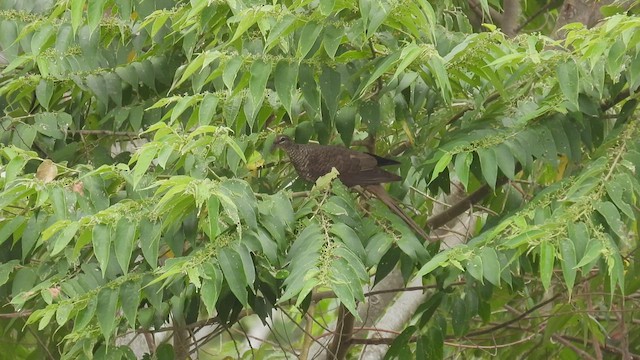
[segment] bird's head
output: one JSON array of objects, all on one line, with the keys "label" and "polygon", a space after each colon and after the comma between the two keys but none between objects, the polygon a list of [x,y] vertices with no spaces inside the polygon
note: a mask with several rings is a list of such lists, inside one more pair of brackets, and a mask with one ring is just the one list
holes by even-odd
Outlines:
[{"label": "bird's head", "polygon": [[289,147],[294,144],[292,140],[289,136],[281,134],[276,137],[273,144],[275,148],[280,148],[285,149]]}]

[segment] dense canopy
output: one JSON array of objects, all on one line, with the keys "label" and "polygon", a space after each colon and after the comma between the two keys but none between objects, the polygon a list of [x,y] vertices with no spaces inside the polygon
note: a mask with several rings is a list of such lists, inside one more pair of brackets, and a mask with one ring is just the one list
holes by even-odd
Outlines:
[{"label": "dense canopy", "polygon": [[[0,356],[14,359],[137,358],[250,358],[377,357],[430,359],[468,357],[594,359],[640,358],[638,245],[640,142],[637,105],[640,82],[640,22],[638,1],[601,1],[253,0],[0,0]],[[381,201],[343,185],[332,173],[311,184],[298,177],[283,151],[271,151],[276,134],[287,134],[298,143],[332,144],[395,159],[401,164],[385,168],[403,179],[386,186],[403,211],[439,241],[425,242]]]}]

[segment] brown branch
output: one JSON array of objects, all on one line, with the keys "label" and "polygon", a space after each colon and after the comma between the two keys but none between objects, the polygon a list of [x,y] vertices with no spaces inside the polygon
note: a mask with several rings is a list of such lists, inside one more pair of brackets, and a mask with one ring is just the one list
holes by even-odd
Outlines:
[{"label": "brown branch", "polygon": [[[514,318],[504,322],[496,325],[489,328],[480,330],[466,334],[467,337],[482,335],[493,332],[500,329],[504,328],[514,323],[519,321],[536,310],[546,305],[559,298],[559,297],[565,293],[559,292],[552,297],[542,302],[537,304],[528,310],[524,312],[518,316]],[[584,283],[592,279],[598,275],[598,273],[593,273],[588,276],[582,279],[579,283]]]},{"label": "brown branch", "polygon": [[329,347],[329,355],[333,357],[333,359],[339,360],[344,359],[351,344],[354,324],[355,320],[354,316],[348,311],[344,305],[340,305],[338,319],[336,326],[336,334],[335,334],[332,342]]},{"label": "brown branch", "polygon": [[514,318],[509,320],[486,329],[484,329],[469,333],[465,336],[469,337],[487,334],[506,327],[514,323],[519,321],[538,309],[554,301],[560,297],[564,293],[558,293],[550,298],[542,302],[537,304],[528,310],[519,315]]},{"label": "brown branch", "polygon": [[[438,229],[468,210],[475,204],[479,202],[491,193],[492,189],[488,184],[484,184],[474,192],[440,213],[429,218],[426,223],[427,227],[433,230]],[[502,186],[508,182],[508,178],[505,176],[501,176],[496,182],[496,187]],[[516,167],[516,173],[521,170],[521,166]]]},{"label": "brown branch", "polygon": [[67,132],[73,135],[98,135],[111,136],[126,137],[130,137],[139,138],[146,137],[146,134],[142,134],[137,132],[117,131],[107,130],[68,130]]},{"label": "brown branch", "polygon": [[555,1],[551,1],[546,4],[538,9],[537,11],[524,21],[521,25],[516,28],[516,33],[519,33],[522,29],[539,16],[553,6],[560,6],[562,2],[562,1],[557,0]]},{"label": "brown branch", "polygon": [[579,348],[563,337],[558,335],[552,335],[551,337],[559,343],[569,348],[577,354],[581,356],[582,359],[597,360],[589,354],[583,350]]},{"label": "brown branch", "polygon": [[310,321],[309,319],[313,319],[313,315],[312,315],[315,311],[315,303],[312,302],[309,306],[304,316],[308,318],[304,329],[304,333],[303,344],[302,343],[299,359],[303,360],[307,360],[309,356],[309,352],[312,344],[313,344],[314,338],[312,334],[314,321]]},{"label": "brown branch", "polygon": [[[439,285],[426,285],[424,286],[418,286],[399,288],[380,290],[376,290],[364,293],[364,297],[368,297],[380,294],[395,292],[424,291],[430,289],[435,289],[439,287]],[[312,297],[312,302],[318,302],[325,299],[332,299],[337,297],[333,291],[324,291],[322,292],[314,293]],[[467,283],[463,281],[460,281],[449,284],[448,286],[461,286]],[[293,302],[289,302],[289,304],[293,304]]]},{"label": "brown branch", "polygon": [[28,311],[24,311],[11,313],[4,313],[0,314],[0,318],[9,318],[7,319],[18,318],[27,317],[31,315],[33,311],[29,310]]},{"label": "brown branch", "polygon": [[518,21],[520,16],[521,10],[520,0],[503,0],[503,10],[501,26],[502,30],[504,34],[511,38],[516,36],[517,34],[516,28],[518,28]]},{"label": "brown branch", "polygon": [[[462,108],[459,112],[454,115],[447,121],[447,125],[450,125],[461,118],[465,113],[474,109],[474,107],[470,105],[465,106],[467,107]],[[492,92],[494,93],[489,94],[485,100],[483,101],[483,105],[485,106],[489,103],[493,101],[498,99],[501,95],[497,92]]]},{"label": "brown branch", "polygon": [[[481,5],[478,0],[469,0],[470,7],[479,18],[482,19],[484,18],[484,13],[483,13]],[[494,9],[490,7],[489,8],[489,16],[490,20],[497,24],[501,24],[503,20],[502,14],[501,14]]]}]

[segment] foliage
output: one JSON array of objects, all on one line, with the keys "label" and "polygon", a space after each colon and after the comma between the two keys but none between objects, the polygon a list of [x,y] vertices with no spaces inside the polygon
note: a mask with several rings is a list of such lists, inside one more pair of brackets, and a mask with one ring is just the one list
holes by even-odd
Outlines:
[{"label": "foliage", "polygon": [[[636,263],[640,152],[637,106],[640,81],[640,19],[634,15],[615,14],[593,30],[570,24],[566,39],[558,41],[537,33],[509,39],[489,24],[487,32],[473,33],[465,15],[450,2],[400,1],[110,1],[0,1],[0,48],[7,61],[0,76],[1,129],[0,166],[0,285],[3,338],[13,341],[15,358],[135,357],[119,340],[129,332],[193,331],[209,324],[220,326],[211,336],[244,339],[224,329],[242,327],[240,321],[252,313],[264,321],[277,308],[288,314],[297,331],[286,345],[274,333],[275,345],[266,341],[256,350],[219,347],[221,355],[267,356],[303,349],[324,332],[324,320],[308,325],[303,313],[332,309],[336,299],[354,315],[366,295],[363,289],[399,266],[405,279],[421,277],[430,295],[386,354],[406,359],[410,353],[439,358],[459,351],[450,343],[489,346],[514,342],[517,346],[495,348],[501,357],[551,354],[576,359],[606,343],[622,330],[628,350],[640,351],[639,332],[630,331],[634,313],[625,313],[637,299],[640,266]],[[292,133],[298,142],[375,144],[376,153],[402,154],[399,172],[405,179],[388,190],[414,212],[416,221],[426,223],[438,196],[451,191],[451,182],[470,193],[490,188],[468,242],[440,251],[438,245],[422,244],[403,222],[377,201],[366,203],[330,176],[317,184],[304,184],[270,146],[277,131]],[[180,354],[178,342],[151,350]],[[497,341],[493,334],[519,321],[523,322]],[[523,318],[538,310],[541,316]]]}]

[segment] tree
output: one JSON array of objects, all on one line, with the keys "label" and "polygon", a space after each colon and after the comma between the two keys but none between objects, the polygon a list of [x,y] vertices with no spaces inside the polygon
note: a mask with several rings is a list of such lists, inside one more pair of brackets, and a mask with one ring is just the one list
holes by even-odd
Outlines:
[{"label": "tree", "polygon": [[[158,358],[287,356],[341,358],[381,345],[391,358],[441,358],[468,351],[475,356],[593,358],[638,357],[640,340],[636,316],[640,269],[637,260],[640,149],[637,106],[640,81],[640,21],[631,4],[599,6],[606,19],[585,26],[574,22],[557,34],[553,18],[569,14],[560,2],[530,2],[526,8],[513,1],[496,2],[352,1],[44,1],[25,2],[0,0],[0,47],[5,64],[0,79],[0,103],[5,112],[0,122],[0,284],[3,354],[11,358],[136,358],[129,339],[145,339],[143,350]],[[424,243],[379,201],[365,198],[328,176],[313,184],[304,183],[271,145],[277,132],[293,135],[296,141],[340,144],[399,159],[403,182],[391,184],[389,190],[416,222],[425,225],[436,241]],[[417,307],[393,305],[386,312],[406,310],[395,326],[368,304],[380,294],[412,293]],[[372,286],[398,278],[401,284],[380,291]],[[487,22],[496,14],[507,35]],[[260,321],[269,330],[259,334]]]}]

